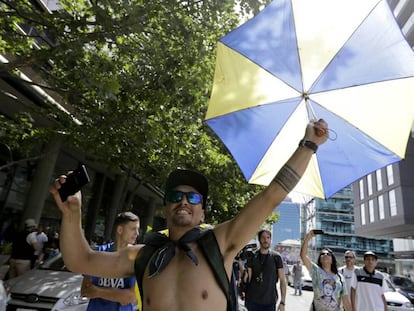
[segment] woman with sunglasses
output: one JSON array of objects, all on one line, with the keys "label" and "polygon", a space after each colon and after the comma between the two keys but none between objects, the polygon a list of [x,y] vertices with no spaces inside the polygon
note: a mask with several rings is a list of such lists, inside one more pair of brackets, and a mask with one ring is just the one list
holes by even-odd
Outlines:
[{"label": "woman with sunglasses", "polygon": [[337,262],[335,257],[331,250],[326,248],[322,249],[318,257],[317,263],[312,262],[307,255],[309,242],[315,235],[316,230],[311,230],[306,236],[302,245],[300,253],[302,260],[304,264],[310,272],[312,278],[314,297],[311,307],[311,310],[318,311],[338,311],[343,310],[348,311],[352,311],[352,307],[350,301],[348,292],[342,275],[338,274]]}]

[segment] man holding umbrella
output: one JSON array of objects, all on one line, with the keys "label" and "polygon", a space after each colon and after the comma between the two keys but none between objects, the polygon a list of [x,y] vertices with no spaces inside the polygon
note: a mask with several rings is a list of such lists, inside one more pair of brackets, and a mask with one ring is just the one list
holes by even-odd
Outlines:
[{"label": "man holding umbrella", "polygon": [[[207,205],[208,187],[207,179],[200,173],[188,170],[175,170],[168,176],[166,185],[164,213],[169,231],[169,235],[165,245],[157,250],[146,266],[142,282],[143,298],[143,311],[158,310],[187,311],[192,310],[225,310],[230,301],[218,283],[215,273],[208,261],[209,254],[202,251],[199,242],[206,232],[200,230],[200,224],[204,222]],[[295,186],[305,171],[310,160],[320,145],[326,141],[328,128],[324,120],[308,122],[305,133],[297,149],[268,186],[245,206],[236,217],[216,226],[207,232],[214,237],[213,241],[221,254],[220,259],[229,280],[232,272],[233,260],[237,254],[256,232],[265,220]],[[90,248],[81,230],[81,196],[79,192],[62,202],[57,190],[65,183],[66,177],[61,175],[50,189],[62,214],[61,237],[61,250],[67,267],[74,272],[94,275],[110,278],[134,276],[139,266],[134,265],[147,246],[143,245],[135,245],[116,252],[96,252]],[[283,311],[285,306],[279,307]]]}]

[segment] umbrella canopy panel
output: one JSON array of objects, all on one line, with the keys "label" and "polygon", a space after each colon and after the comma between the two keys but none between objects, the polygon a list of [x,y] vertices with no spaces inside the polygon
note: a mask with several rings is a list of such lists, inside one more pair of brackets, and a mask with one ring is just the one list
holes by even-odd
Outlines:
[{"label": "umbrella canopy panel", "polygon": [[252,19],[222,38],[218,43],[215,75],[206,121],[231,152],[249,183],[267,185],[296,148],[303,135],[306,124],[313,118],[324,118],[332,129],[331,136],[332,140],[320,147],[295,191],[322,198],[330,196],[359,178],[377,169],[400,160],[404,156],[414,117],[414,53],[406,41],[386,1],[382,0],[275,0]]}]

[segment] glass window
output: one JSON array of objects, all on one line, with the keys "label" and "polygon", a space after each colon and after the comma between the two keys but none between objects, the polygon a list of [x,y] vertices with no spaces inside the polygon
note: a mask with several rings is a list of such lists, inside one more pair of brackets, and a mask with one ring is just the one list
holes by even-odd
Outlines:
[{"label": "glass window", "polygon": [[367,177],[367,184],[368,192],[368,196],[372,195],[373,191],[372,184],[372,176],[370,173]]},{"label": "glass window", "polygon": [[359,188],[360,196],[360,200],[363,200],[364,198],[364,181],[365,180],[361,179],[359,181]]},{"label": "glass window", "polygon": [[365,204],[361,204],[361,225],[365,225],[366,221],[365,218]]},{"label": "glass window", "polygon": [[377,191],[378,189],[378,191],[382,190],[383,186],[382,185],[382,175],[381,170],[377,170],[376,173]]},{"label": "glass window", "polygon": [[388,185],[392,185],[394,182],[393,170],[392,163],[390,166],[389,164],[386,168],[387,175],[387,179]]},{"label": "glass window", "polygon": [[374,222],[375,219],[374,214],[374,207],[373,200],[369,200],[368,205],[369,203],[369,219],[370,223]]},{"label": "glass window", "polygon": [[394,189],[390,191],[389,192],[389,197],[390,211],[390,215],[392,216],[396,216],[397,214],[397,207],[396,202],[395,191]]},{"label": "glass window", "polygon": [[385,218],[384,207],[384,200],[383,195],[379,195],[378,198],[378,203],[379,215],[379,219],[383,219]]}]

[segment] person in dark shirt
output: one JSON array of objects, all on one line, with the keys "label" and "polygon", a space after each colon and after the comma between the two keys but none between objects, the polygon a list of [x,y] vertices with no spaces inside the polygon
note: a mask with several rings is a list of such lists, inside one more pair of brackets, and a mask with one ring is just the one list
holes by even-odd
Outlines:
[{"label": "person in dark shirt", "polygon": [[31,234],[36,230],[36,222],[32,219],[27,219],[25,222],[25,226],[24,230],[17,233],[14,238],[12,242],[12,247],[10,259],[9,278],[12,278],[21,275],[27,271],[30,270],[35,260],[35,253],[38,249],[38,243],[35,234]]}]

